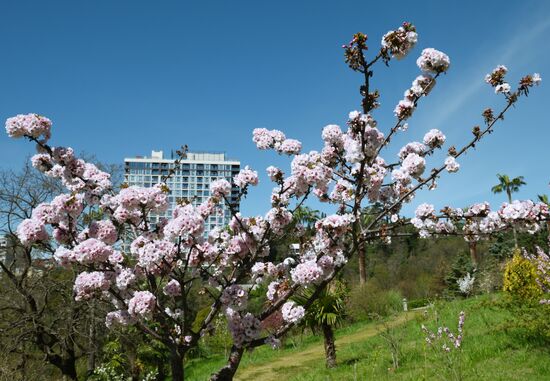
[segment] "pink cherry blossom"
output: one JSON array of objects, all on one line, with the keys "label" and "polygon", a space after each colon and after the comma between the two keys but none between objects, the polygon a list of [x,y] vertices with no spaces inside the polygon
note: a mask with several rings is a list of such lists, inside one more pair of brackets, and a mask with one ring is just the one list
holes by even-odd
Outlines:
[{"label": "pink cherry blossom", "polygon": [[258,172],[254,171],[247,166],[245,168],[240,170],[240,172],[236,175],[235,175],[233,180],[236,185],[242,188],[243,188],[249,185],[253,185],[254,186],[258,184]]},{"label": "pink cherry blossom", "polygon": [[289,301],[284,304],[281,309],[282,315],[284,321],[292,323],[296,323],[300,321],[304,317],[305,313],[305,309],[301,306],[297,306],[294,301]]},{"label": "pink cherry blossom", "polygon": [[23,115],[21,114],[14,117],[8,118],[6,122],[6,131],[9,136],[13,138],[17,138],[25,136],[29,136],[36,139],[43,138],[45,142],[50,139],[51,133],[50,131],[52,123],[48,118],[35,114],[29,114]]},{"label": "pink cherry blossom", "polygon": [[34,243],[41,241],[45,241],[49,238],[44,225],[41,221],[34,219],[25,219],[18,225],[17,230],[17,235],[22,244],[26,246],[30,246]]},{"label": "pink cherry blossom", "polygon": [[83,272],[77,275],[74,283],[75,301],[90,299],[94,293],[98,292],[102,292],[108,290],[110,286],[110,281],[105,272]]},{"label": "pink cherry blossom", "polygon": [[130,316],[147,319],[151,318],[156,305],[156,298],[151,292],[147,291],[136,291],[133,296],[128,302],[128,312]]},{"label": "pink cherry blossom", "polygon": [[427,48],[422,51],[421,56],[417,60],[417,64],[420,69],[425,72],[430,73],[436,74],[446,72],[449,68],[450,64],[450,60],[448,56],[442,52],[432,48]]},{"label": "pink cherry blossom", "polygon": [[175,297],[181,295],[181,287],[180,283],[176,280],[172,279],[164,286],[163,291],[164,295]]}]

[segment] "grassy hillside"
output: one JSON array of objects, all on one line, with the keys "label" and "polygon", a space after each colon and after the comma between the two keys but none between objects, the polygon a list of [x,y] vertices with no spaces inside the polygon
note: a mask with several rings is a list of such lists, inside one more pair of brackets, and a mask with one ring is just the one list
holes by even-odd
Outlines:
[{"label": "grassy hillside", "polygon": [[[441,380],[455,379],[478,380],[550,380],[550,349],[523,337],[522,332],[511,328],[514,317],[507,311],[498,305],[498,294],[471,299],[438,304],[426,310],[404,313],[385,322],[356,324],[337,331],[338,368],[329,370],[325,368],[322,341],[321,337],[312,335],[298,340],[287,340],[283,349],[275,350],[265,347],[245,355],[237,375],[237,380],[277,380],[294,381],[317,380]],[[453,351],[449,358],[439,347],[435,349],[427,345],[421,327],[422,323],[434,332],[438,326],[448,326],[455,334],[460,310],[466,313],[464,340],[460,351]],[[225,362],[220,356],[211,358],[196,360],[189,363],[186,369],[186,380],[207,380],[209,374]],[[399,344],[398,367],[394,368],[388,339]]]}]

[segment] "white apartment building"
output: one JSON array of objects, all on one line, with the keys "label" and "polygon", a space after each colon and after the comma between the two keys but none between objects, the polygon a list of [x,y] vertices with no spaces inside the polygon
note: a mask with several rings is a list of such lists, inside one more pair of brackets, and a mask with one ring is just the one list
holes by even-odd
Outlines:
[{"label": "white apartment building", "polygon": [[0,235],[0,261],[4,262],[6,265],[7,260],[8,246],[8,241],[6,236],[4,235]]},{"label": "white apartment building", "polygon": [[[187,199],[197,206],[209,197],[209,185],[212,181],[224,178],[233,184],[233,177],[240,171],[240,161],[226,159],[225,153],[189,152],[184,160],[180,161],[180,164],[173,175],[166,183],[170,189],[169,200],[170,208],[164,213],[151,216],[151,223],[157,222],[160,217],[171,217],[174,207],[179,199]],[[163,176],[168,175],[169,171],[175,167],[175,158],[165,158],[162,151],[152,151],[150,157],[139,156],[131,158],[125,158],[125,182],[130,186],[150,187],[160,182]],[[205,228],[207,232],[217,226],[223,227],[229,223],[231,215],[228,207],[223,203],[221,213],[209,217]],[[237,200],[238,188],[234,185],[230,197],[230,201],[235,209],[239,211],[239,205]]]}]

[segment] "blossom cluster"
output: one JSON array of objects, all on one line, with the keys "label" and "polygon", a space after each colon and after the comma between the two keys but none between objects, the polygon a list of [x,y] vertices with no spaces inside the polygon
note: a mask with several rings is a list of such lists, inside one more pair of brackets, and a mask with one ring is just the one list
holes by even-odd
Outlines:
[{"label": "blossom cluster", "polygon": [[260,335],[261,329],[261,322],[254,315],[249,312],[245,313],[241,313],[229,307],[226,310],[226,315],[228,322],[228,326],[233,338],[233,342],[235,346],[240,347],[249,342],[255,339]]},{"label": "blossom cluster", "polygon": [[451,156],[448,156],[445,160],[445,162],[444,162],[446,170],[451,173],[457,172],[459,170],[460,166],[456,160],[455,157]]},{"label": "blossom cluster", "polygon": [[469,295],[472,292],[475,281],[475,276],[470,276],[472,275],[468,272],[465,276],[458,279],[457,282],[458,287],[461,293],[465,295]]},{"label": "blossom cluster", "polygon": [[80,300],[90,299],[94,293],[99,292],[107,291],[110,286],[110,281],[106,273],[102,272],[95,271],[93,272],[83,272],[78,275],[75,280],[73,289],[75,294],[75,300],[79,301]]},{"label": "blossom cluster", "polygon": [[[485,82],[494,88],[495,94],[502,93],[509,97],[511,91],[511,85],[505,81],[505,77],[508,71],[507,67],[503,65],[498,65],[493,71],[485,76]],[[540,84],[542,80],[540,74],[536,73],[528,75],[522,78],[519,83],[519,93],[529,94],[528,93],[529,88]]]},{"label": "blossom cluster", "polygon": [[304,317],[305,313],[305,309],[301,306],[297,305],[292,301],[285,303],[281,309],[282,315],[284,321],[292,323],[296,323],[300,321]]},{"label": "blossom cluster", "polygon": [[322,279],[324,272],[322,268],[318,265],[316,259],[311,259],[297,265],[291,272],[292,276],[292,280],[296,283],[302,285],[309,285],[314,283]]},{"label": "blossom cluster", "polygon": [[394,109],[394,113],[398,119],[403,120],[410,118],[415,110],[417,100],[423,96],[427,96],[436,84],[435,78],[428,74],[422,74],[413,81],[411,87],[405,91],[403,98]]},{"label": "blossom cluster", "polygon": [[108,328],[112,328],[116,326],[126,326],[134,323],[137,320],[129,314],[127,310],[117,310],[106,313],[105,323]]},{"label": "blossom cluster", "polygon": [[49,238],[46,228],[47,224],[53,226],[53,236],[58,243],[64,243],[71,239],[70,235],[70,231],[74,225],[76,220],[83,210],[84,206],[83,199],[83,195],[79,194],[74,195],[70,194],[62,194],[57,196],[49,203],[40,203],[33,211],[30,219],[26,219],[18,226],[17,233],[19,238],[23,244],[28,245],[41,241],[47,241]]},{"label": "blossom cluster", "polygon": [[411,117],[416,107],[416,103],[419,98],[423,96],[427,96],[435,85],[435,78],[429,74],[434,74],[438,75],[447,71],[449,67],[450,63],[449,57],[444,53],[432,48],[423,49],[421,56],[417,60],[417,66],[425,73],[416,78],[413,82],[411,88],[405,90],[404,99],[400,101],[394,110],[394,114],[400,121],[405,120]]},{"label": "blossom cluster", "polygon": [[503,222],[513,226],[521,231],[525,231],[532,234],[540,230],[540,226],[543,221],[547,220],[550,214],[548,205],[542,202],[536,203],[530,200],[515,200],[511,203],[503,203],[498,213]]},{"label": "blossom cluster", "polygon": [[283,207],[279,207],[277,208],[273,208],[268,211],[265,217],[265,221],[269,222],[270,226],[274,233],[281,233],[284,228],[292,221],[293,216],[290,211]]},{"label": "blossom cluster", "polygon": [[402,160],[404,160],[408,155],[412,153],[416,154],[420,156],[424,156],[428,149],[425,145],[419,142],[412,142],[408,143],[399,150],[398,157]]},{"label": "blossom cluster", "polygon": [[540,230],[542,224],[550,218],[549,206],[542,202],[536,203],[530,200],[516,200],[511,203],[503,203],[499,210],[492,211],[488,202],[474,204],[465,210],[455,209],[448,207],[442,208],[442,216],[435,216],[433,205],[423,204],[418,206],[414,217],[410,221],[419,231],[420,237],[428,237],[432,234],[450,234],[457,233],[461,229],[466,240],[473,241],[508,228],[514,228],[520,231],[524,231],[532,234]]},{"label": "blossom cluster", "polygon": [[286,138],[284,133],[278,130],[269,130],[265,128],[256,128],[253,132],[253,140],[257,147],[262,150],[273,149],[280,153],[290,155],[295,155],[300,153],[302,145],[298,140]]},{"label": "blossom cluster", "polygon": [[318,189],[323,193],[327,191],[329,183],[333,172],[331,168],[324,163],[322,159],[322,155],[315,151],[311,151],[308,153],[302,154],[295,156],[291,164],[292,177],[287,181],[295,195],[302,195],[306,193],[310,187],[314,187]]},{"label": "blossom cluster", "polygon": [[117,228],[112,221],[108,220],[102,220],[98,221],[92,221],[90,225],[88,233],[90,237],[98,239],[103,242],[109,245],[113,245],[118,239],[118,232]]},{"label": "blossom cluster", "polygon": [[489,84],[495,88],[495,93],[504,93],[508,94],[511,90],[510,84],[504,81],[505,76],[508,71],[507,67],[503,65],[498,65],[491,73],[486,75],[485,82]]},{"label": "blossom cluster", "polygon": [[29,246],[34,243],[48,240],[49,236],[45,228],[45,225],[38,220],[34,219],[26,219],[19,224],[17,228],[17,235],[19,239],[23,245]]},{"label": "blossom cluster", "polygon": [[173,218],[164,226],[164,234],[170,241],[179,237],[199,236],[204,230],[204,219],[197,207],[196,207],[191,204],[176,207],[173,212]]},{"label": "blossom cluster", "polygon": [[130,316],[142,318],[149,319],[151,318],[156,306],[156,298],[151,292],[147,291],[136,291],[133,296],[128,302],[128,312]]},{"label": "blossom cluster", "polygon": [[417,41],[418,37],[415,26],[405,21],[402,26],[395,30],[387,32],[382,38],[381,44],[383,49],[388,51],[391,55],[397,59],[402,59],[413,49]]},{"label": "blossom cluster", "polygon": [[181,291],[182,292],[180,283],[175,279],[172,279],[165,285],[163,289],[163,293],[168,296],[172,296],[175,297],[181,295]]},{"label": "blossom cluster", "polygon": [[210,190],[211,194],[215,197],[222,197],[227,196],[230,194],[231,190],[231,185],[228,181],[224,179],[219,179],[221,180],[216,180],[210,183]]},{"label": "blossom cluster", "polygon": [[244,188],[249,185],[253,185],[254,186],[258,184],[258,173],[247,166],[243,169],[241,169],[237,175],[235,175],[233,180],[236,185],[242,188]]},{"label": "blossom cluster", "polygon": [[29,114],[25,115],[19,114],[14,117],[8,118],[6,122],[6,131],[8,135],[13,138],[18,138],[26,136],[36,139],[40,139],[45,143],[50,139],[52,122],[47,118],[36,114]]},{"label": "blossom cluster", "polygon": [[158,184],[149,188],[134,186],[122,189],[116,196],[105,195],[101,201],[102,208],[109,214],[119,223],[124,223],[128,222],[133,224],[138,225],[145,220],[147,213],[152,212],[164,212],[168,207],[167,194],[168,190],[164,184]]},{"label": "blossom cluster", "polygon": [[440,131],[436,129],[433,129],[426,133],[423,139],[424,144],[433,149],[434,148],[440,148],[444,143],[446,139],[445,135]]},{"label": "blossom cluster", "polygon": [[246,308],[248,299],[248,295],[246,291],[240,285],[234,284],[224,290],[220,299],[221,303],[227,308],[230,308],[236,311],[242,310]]},{"label": "blossom cluster", "polygon": [[421,56],[417,60],[417,65],[422,71],[426,73],[437,74],[446,72],[449,68],[450,64],[450,60],[448,56],[444,53],[435,49],[431,48],[427,48],[422,51]]},{"label": "blossom cluster", "polygon": [[496,87],[503,84],[504,83],[505,75],[507,74],[508,70],[506,66],[502,65],[498,65],[491,73],[486,75],[485,78],[485,82],[494,87]]},{"label": "blossom cluster", "polygon": [[176,247],[173,242],[165,239],[156,239],[150,240],[142,236],[138,236],[132,243],[130,247],[130,252],[137,260],[137,266],[151,274],[161,274],[170,271],[176,258]]},{"label": "blossom cluster", "polygon": [[58,147],[51,148],[46,146],[45,143],[39,141],[37,148],[38,153],[31,158],[32,165],[47,176],[54,178],[60,179],[65,187],[72,193],[82,193],[86,201],[91,204],[98,204],[102,196],[106,194],[112,189],[112,185],[109,174],[100,170],[94,165],[76,157],[72,148]]}]

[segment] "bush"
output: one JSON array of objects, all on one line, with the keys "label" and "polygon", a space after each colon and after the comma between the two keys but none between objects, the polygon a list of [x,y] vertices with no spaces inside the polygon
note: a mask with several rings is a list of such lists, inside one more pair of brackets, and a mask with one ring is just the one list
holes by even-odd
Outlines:
[{"label": "bush", "polygon": [[421,299],[416,299],[408,301],[408,310],[413,309],[428,306],[430,303],[430,299],[426,298],[419,298]]},{"label": "bush", "polygon": [[550,305],[541,305],[539,301],[543,294],[541,289],[537,281],[537,269],[535,264],[521,255],[519,250],[516,250],[514,256],[506,265],[504,273],[503,288],[507,293],[509,297],[504,303],[507,309],[511,311],[514,318],[508,322],[511,328],[515,328],[520,330],[522,339],[527,339],[530,343],[546,345],[550,342]]},{"label": "bush", "polygon": [[393,290],[382,290],[375,282],[367,282],[367,284],[357,286],[351,290],[348,300],[348,309],[350,318],[356,321],[370,319],[374,317],[384,317],[389,316],[397,312],[402,310],[402,302],[403,296],[399,291]]},{"label": "bush", "polygon": [[535,300],[541,297],[542,292],[536,280],[537,278],[537,270],[534,264],[522,256],[518,249],[513,257],[506,265],[504,273],[503,286],[503,290],[510,294],[513,297],[528,301]]}]

